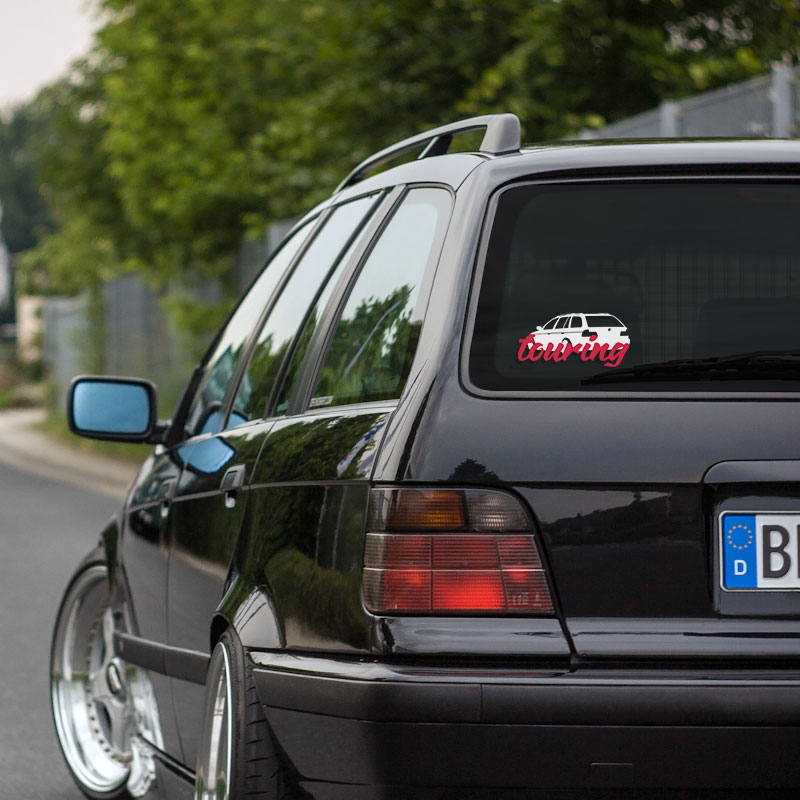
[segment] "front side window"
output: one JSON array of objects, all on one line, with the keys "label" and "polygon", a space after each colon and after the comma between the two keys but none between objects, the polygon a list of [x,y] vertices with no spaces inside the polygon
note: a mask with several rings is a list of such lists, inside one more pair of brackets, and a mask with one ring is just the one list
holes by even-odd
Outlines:
[{"label": "front side window", "polygon": [[309,222],[296,232],[279,250],[267,265],[233,313],[206,362],[198,388],[190,406],[186,427],[188,436],[219,432],[222,424],[222,405],[230,382],[234,375],[245,344],[270,297],[290,263],[307,238],[314,223]]},{"label": "front side window", "polygon": [[[521,185],[504,190],[498,197],[479,291],[468,365],[471,384],[490,391],[798,391],[800,383],[800,237],[796,236],[800,191],[792,181],[666,180],[617,184]],[[557,316],[559,329],[568,309],[585,318],[586,328],[547,335],[550,320]]]},{"label": "front side window", "polygon": [[329,346],[311,403],[315,407],[385,400],[399,397],[411,367],[427,303],[427,296],[421,292],[424,275],[437,264],[451,208],[451,195],[446,190],[435,188],[410,189],[380,236],[363,266],[346,301]]}]

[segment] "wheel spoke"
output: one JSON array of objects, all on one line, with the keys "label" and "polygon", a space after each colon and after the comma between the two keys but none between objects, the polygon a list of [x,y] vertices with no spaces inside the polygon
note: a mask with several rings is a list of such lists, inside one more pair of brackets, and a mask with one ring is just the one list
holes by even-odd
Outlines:
[{"label": "wheel spoke", "polygon": [[105,706],[108,714],[109,726],[109,740],[112,747],[117,753],[125,753],[125,757],[126,761],[130,760],[130,738],[132,729],[126,707],[117,705],[117,708],[113,708],[110,704]]},{"label": "wheel spoke", "polygon": [[96,703],[105,704],[110,697],[110,694],[105,677],[105,669],[101,667],[89,674],[87,684],[92,700]]},{"label": "wheel spoke", "polygon": [[104,612],[102,620],[103,643],[104,647],[103,660],[106,664],[110,662],[114,655],[114,625],[113,614],[110,607]]}]

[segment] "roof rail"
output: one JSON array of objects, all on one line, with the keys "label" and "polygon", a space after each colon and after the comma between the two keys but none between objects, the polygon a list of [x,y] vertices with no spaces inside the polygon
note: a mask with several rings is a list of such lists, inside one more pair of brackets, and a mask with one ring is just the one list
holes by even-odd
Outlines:
[{"label": "roof rail", "polygon": [[403,140],[376,153],[361,162],[336,188],[335,193],[340,191],[360,181],[374,168],[393,159],[399,155],[428,142],[418,159],[445,154],[448,150],[454,136],[468,131],[485,128],[486,131],[480,146],[479,152],[489,155],[499,155],[519,151],[521,143],[520,122],[516,115],[510,113],[486,115],[470,118],[436,128]]}]

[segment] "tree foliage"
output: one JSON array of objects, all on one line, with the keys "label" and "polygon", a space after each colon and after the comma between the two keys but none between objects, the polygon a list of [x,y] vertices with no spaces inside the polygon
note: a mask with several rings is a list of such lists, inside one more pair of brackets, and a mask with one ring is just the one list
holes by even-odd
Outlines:
[{"label": "tree foliage", "polygon": [[9,251],[15,253],[29,249],[35,245],[39,234],[49,227],[50,218],[47,206],[37,187],[32,150],[29,143],[43,126],[44,120],[37,107],[30,105],[21,105],[9,111],[5,116],[0,115],[0,201],[3,207],[2,233]]},{"label": "tree foliage", "polygon": [[24,261],[30,278],[45,288],[71,291],[122,271],[138,269],[158,283],[192,283],[231,275],[231,255],[244,232],[259,230],[267,221],[298,213],[322,198],[361,157],[413,132],[468,115],[509,110],[519,114],[528,140],[561,137],[650,108],[662,99],[681,96],[764,72],[773,61],[797,57],[800,0],[308,0],[99,0],[105,23],[91,57],[35,101],[49,123],[38,144],[40,174],[57,226]]}]

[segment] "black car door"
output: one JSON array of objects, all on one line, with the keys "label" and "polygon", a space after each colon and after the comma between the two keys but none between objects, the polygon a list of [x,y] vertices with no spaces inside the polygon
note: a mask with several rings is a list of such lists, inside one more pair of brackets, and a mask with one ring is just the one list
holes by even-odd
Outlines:
[{"label": "black car door", "polygon": [[[166,642],[166,599],[168,556],[166,531],[171,501],[182,467],[173,450],[159,446],[143,465],[130,496],[125,517],[125,526],[119,543],[118,560],[123,567],[126,589],[133,618],[133,630],[128,632],[151,642]],[[177,758],[180,753],[180,744],[173,714],[170,683],[168,677],[151,671],[149,675],[157,701],[164,750]]]},{"label": "black car door", "polygon": [[339,262],[347,260],[349,251],[356,247],[359,232],[379,198],[373,194],[339,205],[327,213],[277,289],[260,326],[256,327],[242,359],[242,368],[235,371],[220,407],[220,430],[207,428],[190,438],[182,448],[185,464],[176,493],[171,529],[168,591],[167,595],[168,639],[170,646],[199,655],[194,661],[187,655],[186,670],[173,678],[173,694],[185,763],[193,767],[196,757],[196,736],[201,728],[204,690],[202,672],[192,668],[191,663],[201,664],[210,652],[211,623],[227,587],[231,561],[249,499],[247,488],[258,453],[273,422],[264,418],[270,394],[311,307]]}]

